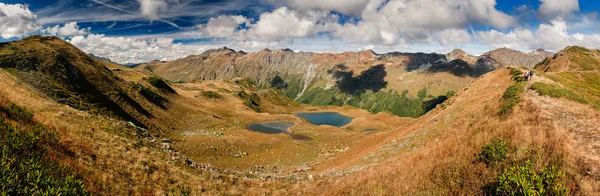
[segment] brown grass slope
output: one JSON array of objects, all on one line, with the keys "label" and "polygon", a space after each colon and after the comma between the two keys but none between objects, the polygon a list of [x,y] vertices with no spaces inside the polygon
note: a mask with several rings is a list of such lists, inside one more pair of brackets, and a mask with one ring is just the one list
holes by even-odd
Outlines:
[{"label": "brown grass slope", "polygon": [[[349,152],[345,161],[352,162],[371,161],[378,165],[343,176],[319,179],[294,186],[294,190],[309,194],[391,195],[470,195],[493,194],[500,175],[513,165],[537,158],[535,168],[539,169],[555,166],[567,174],[559,180],[561,187],[568,189],[568,194],[595,195],[600,191],[600,159],[597,142],[600,137],[599,122],[600,112],[587,105],[563,99],[550,98],[539,95],[531,90],[526,90],[516,107],[510,115],[502,117],[498,115],[503,93],[513,82],[508,70],[504,69],[486,74],[459,92],[442,106],[432,111],[405,127],[385,134],[379,142],[363,147],[369,149],[362,152]],[[477,161],[477,156],[481,151],[480,147],[485,145],[500,137],[511,146],[508,158],[493,167]],[[537,77],[534,82],[545,82],[547,78]],[[333,164],[349,164],[344,161]]]},{"label": "brown grass slope", "polygon": [[117,117],[134,122],[138,125],[148,127],[148,119],[152,118],[152,114],[131,97],[125,90],[128,86],[126,82],[115,75],[106,67],[108,63],[91,57],[59,38],[51,37],[33,36],[20,41],[5,43],[0,44],[0,67],[7,69],[28,85],[60,103],[66,104],[75,108],[101,114]]}]

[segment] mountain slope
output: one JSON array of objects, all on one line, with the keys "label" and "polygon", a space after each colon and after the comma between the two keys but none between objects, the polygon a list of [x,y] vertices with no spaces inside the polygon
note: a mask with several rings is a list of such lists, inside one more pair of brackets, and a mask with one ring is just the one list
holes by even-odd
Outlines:
[{"label": "mountain slope", "polygon": [[[148,70],[169,80],[186,82],[212,80],[225,80],[238,77],[248,78],[263,87],[277,87],[289,97],[301,103],[320,106],[327,105],[349,105],[365,109],[373,112],[388,111],[400,116],[418,117],[429,110],[429,103],[438,103],[484,73],[506,66],[532,66],[544,59],[540,55],[523,53],[506,49],[500,49],[475,58],[461,50],[456,50],[446,55],[435,54],[394,52],[385,54],[377,54],[370,50],[337,54],[323,54],[300,52],[294,52],[290,50],[264,50],[254,53],[237,52],[227,48],[221,48],[193,56],[168,62],[154,62],[140,66],[137,70]],[[372,103],[382,99],[406,100],[390,106],[379,106]],[[377,86],[354,85],[353,82],[360,80],[367,85]],[[419,93],[426,93],[420,97]],[[358,87],[353,89],[346,87]]]},{"label": "mountain slope", "polygon": [[558,52],[553,58],[548,58],[536,66],[535,69],[545,76],[560,84],[561,86],[573,91],[584,98],[586,102],[600,109],[600,51],[596,50],[592,50],[582,47],[572,46]]},{"label": "mountain slope", "polygon": [[106,114],[132,121],[141,126],[149,126],[146,121],[153,116],[130,96],[123,91],[127,86],[126,82],[115,76],[111,71],[106,68],[106,63],[91,57],[82,52],[75,47],[55,37],[49,37],[33,36],[18,42],[3,43],[0,47],[0,67],[8,69],[26,83],[60,103],[66,104],[78,109],[91,111],[93,113]]},{"label": "mountain slope", "polygon": [[[418,195],[422,194],[445,195],[463,195],[500,194],[505,188],[498,182],[505,182],[501,176],[510,176],[509,170],[519,166],[527,172],[549,172],[551,168],[558,168],[553,175],[562,176],[553,180],[561,184],[555,185],[569,194],[595,195],[599,190],[600,164],[600,155],[596,149],[599,137],[600,114],[598,110],[586,105],[565,99],[558,99],[539,95],[535,90],[524,89],[519,100],[512,113],[507,116],[500,116],[499,112],[506,89],[515,84],[508,70],[504,69],[489,73],[476,80],[447,101],[442,105],[407,125],[392,132],[380,133],[381,140],[375,143],[369,143],[370,147],[345,153],[342,158],[336,159],[324,168],[335,165],[337,170],[345,168],[350,171],[367,166],[366,168],[345,176],[319,179],[315,182],[306,182],[295,191],[306,190],[305,194],[383,194]],[[506,148],[507,156],[487,165],[480,157],[487,147],[499,138],[509,147],[494,146],[493,148]],[[547,82],[549,78],[535,77],[533,82]],[[523,176],[515,175],[525,183],[530,183]],[[528,169],[522,164],[532,164],[534,169]]]}]

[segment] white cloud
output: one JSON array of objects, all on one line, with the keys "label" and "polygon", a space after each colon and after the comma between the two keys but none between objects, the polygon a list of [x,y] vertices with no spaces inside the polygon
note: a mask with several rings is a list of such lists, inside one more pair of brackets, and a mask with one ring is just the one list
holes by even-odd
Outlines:
[{"label": "white cloud", "polygon": [[578,33],[572,34],[568,33],[567,28],[568,26],[566,21],[559,18],[546,23],[540,24],[538,28],[534,33],[527,29],[522,29],[518,28],[506,34],[495,30],[475,32],[475,37],[485,44],[489,44],[495,47],[504,47],[516,49],[526,49],[531,50],[539,48],[556,51],[560,50],[571,45],[576,45],[591,48],[598,48],[600,45],[600,34],[584,34]]},{"label": "white cloud", "polygon": [[45,31],[45,32],[50,34],[53,35],[64,37],[76,36],[81,35],[85,35],[89,33],[91,29],[91,27],[86,28],[84,29],[80,29],[76,22],[65,23],[62,27],[60,25],[56,25],[53,27],[49,27],[43,30]]},{"label": "white cloud", "polygon": [[247,31],[243,31],[246,39],[278,40],[290,38],[296,38],[316,35],[317,33],[325,30],[324,24],[323,20],[327,20],[328,17],[333,17],[324,12],[312,11],[300,12],[302,11],[291,10],[286,7],[281,7],[271,12],[263,13],[256,23],[247,25],[250,27]]},{"label": "white cloud", "polygon": [[173,60],[191,55],[198,54],[210,48],[216,48],[216,46],[206,45],[196,45],[192,44],[188,45],[184,45],[180,43],[174,43],[173,39],[165,38],[160,38],[144,40],[134,39],[136,38],[114,37],[109,37],[102,34],[90,34],[86,36],[76,36],[67,41],[76,46],[83,51],[87,53],[93,53],[94,55],[108,58],[118,63],[139,63],[148,62],[154,60]]},{"label": "white cloud", "polygon": [[392,0],[388,2],[379,1],[371,1],[363,11],[362,20],[357,23],[347,23],[342,25],[336,30],[334,34],[344,40],[350,41],[357,40],[361,42],[370,42],[388,44],[423,42],[430,42],[432,32],[443,31],[447,29],[462,29],[472,24],[476,23],[486,26],[490,26],[502,29],[507,28],[515,24],[515,18],[495,9],[496,0]]},{"label": "white cloud", "polygon": [[164,0],[137,0],[140,4],[140,11],[143,16],[147,17],[152,20],[160,19],[159,18],[160,13],[167,11],[168,5]]},{"label": "white cloud", "polygon": [[[517,23],[513,17],[495,9],[496,0],[383,0],[355,1],[351,3],[323,1],[306,1],[286,0],[278,3],[286,4],[296,9],[281,7],[271,12],[267,12],[260,15],[256,22],[250,22],[244,18],[235,19],[239,16],[220,16],[216,18],[211,18],[206,26],[205,31],[209,36],[241,41],[265,41],[282,40],[321,35],[329,36],[333,38],[355,43],[402,45],[409,43],[428,43],[434,41],[441,41],[444,45],[454,43],[464,44],[470,41],[469,33],[465,30],[456,30],[466,28],[474,23],[502,29],[510,27]],[[338,15],[330,12],[332,10],[347,13],[361,13],[359,22],[351,21],[340,24]],[[236,30],[244,21],[247,28],[240,30]]]},{"label": "white cloud", "polygon": [[204,29],[208,36],[223,38],[224,37],[233,37],[236,33],[237,29],[241,24],[245,23],[249,20],[242,15],[236,16],[228,16],[224,15],[216,18],[210,18]]},{"label": "white cloud", "polygon": [[496,48],[510,48],[517,49],[528,48],[527,43],[523,42],[524,39],[528,39],[534,35],[527,29],[516,29],[513,31],[508,32],[510,33],[505,34],[496,30],[485,31],[481,31],[475,32],[475,36],[484,43],[494,46]]},{"label": "white cloud", "polygon": [[462,44],[468,44],[471,40],[471,36],[469,32],[467,30],[463,29],[448,29],[441,31],[434,34],[439,43],[443,45]]},{"label": "white cloud", "polygon": [[33,33],[37,31],[41,28],[37,21],[37,17],[31,12],[27,6],[20,4],[5,4],[0,2],[0,34],[2,38],[7,39],[14,37],[22,37],[29,34]]},{"label": "white cloud", "polygon": [[579,10],[579,0],[540,0],[540,4],[541,3],[539,7],[538,12],[541,17],[545,19],[553,19],[557,17],[565,18],[569,16],[574,12],[578,12]]},{"label": "white cloud", "polygon": [[309,9],[329,11],[336,11],[342,14],[347,15],[360,16],[360,15],[370,0],[338,0],[334,1],[318,0],[264,0],[275,5],[280,6],[288,6],[292,8],[303,10]]}]

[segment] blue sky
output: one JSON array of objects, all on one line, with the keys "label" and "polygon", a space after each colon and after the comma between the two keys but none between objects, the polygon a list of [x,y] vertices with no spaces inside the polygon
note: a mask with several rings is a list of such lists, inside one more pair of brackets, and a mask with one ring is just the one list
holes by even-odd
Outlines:
[{"label": "blue sky", "polygon": [[299,51],[322,52],[339,52],[372,49],[380,53],[392,51],[445,53],[455,48],[462,48],[470,53],[478,55],[495,48],[506,47],[528,52],[538,48],[556,51],[570,45],[581,45],[592,48],[600,47],[600,24],[597,12],[600,8],[600,2],[593,0],[341,0],[334,1],[312,0],[65,0],[0,0],[0,21],[8,21],[0,25],[0,41],[17,40],[32,34],[54,35],[67,40],[84,51],[122,63],[136,63],[154,60],[171,60],[193,54],[197,54],[207,49],[225,46],[238,50],[257,51],[266,48],[274,49],[287,48]]}]

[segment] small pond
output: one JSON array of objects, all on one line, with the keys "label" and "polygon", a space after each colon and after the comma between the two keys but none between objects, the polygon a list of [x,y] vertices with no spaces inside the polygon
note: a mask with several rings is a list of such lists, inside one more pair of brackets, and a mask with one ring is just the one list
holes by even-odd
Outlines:
[{"label": "small pond", "polygon": [[263,122],[265,123],[260,123],[248,125],[246,129],[257,132],[269,134],[290,133],[289,128],[293,127],[296,124],[289,122]]},{"label": "small pond", "polygon": [[353,119],[353,117],[346,116],[341,114],[337,112],[304,112],[300,113],[296,113],[295,116],[305,119],[310,123],[316,125],[328,125],[332,126],[341,127],[346,125],[350,123]]},{"label": "small pond", "polygon": [[294,123],[288,122],[275,121],[273,122],[268,122],[253,124],[247,125],[246,129],[251,131],[263,133],[268,134],[281,134],[279,133],[287,134],[291,136],[293,140],[313,140],[310,137],[302,135],[292,133],[289,129],[295,125]]}]

